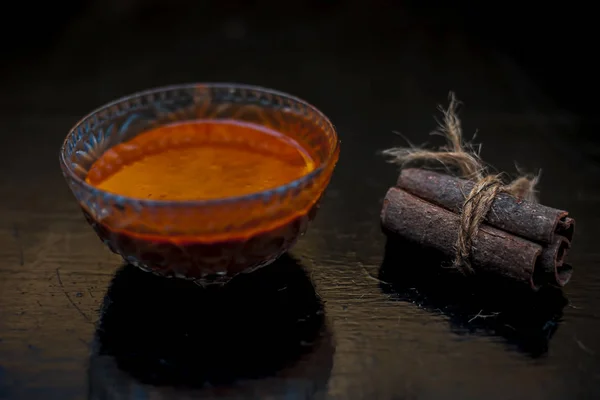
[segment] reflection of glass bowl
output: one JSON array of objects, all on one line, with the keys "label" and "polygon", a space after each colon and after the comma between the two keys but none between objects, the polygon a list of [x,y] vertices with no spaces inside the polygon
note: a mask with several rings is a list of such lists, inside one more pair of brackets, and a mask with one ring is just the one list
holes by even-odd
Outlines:
[{"label": "reflection of glass bowl", "polygon": [[176,399],[180,400],[203,399],[219,400],[230,399],[281,399],[290,400],[311,399],[315,400],[328,398],[328,385],[333,364],[334,345],[332,335],[329,331],[324,331],[321,337],[313,344],[312,351],[300,359],[293,365],[274,376],[257,379],[248,379],[232,383],[226,386],[208,386],[200,388],[188,387],[156,386],[140,382],[133,378],[119,367],[113,356],[93,353],[88,365],[88,400],[137,399],[152,399],[161,400]]},{"label": "reflection of glass bowl", "polygon": [[[307,272],[297,260],[286,254],[272,264],[253,273],[240,276],[221,288],[200,288],[190,282],[179,279],[163,279],[143,272],[132,266],[125,266],[117,271],[108,288],[103,300],[89,362],[89,399],[187,399],[198,398],[307,399],[326,398],[335,352],[335,342],[328,325],[323,305]],[[192,308],[183,305],[194,304]]]},{"label": "reflection of glass bowl", "polygon": [[[85,117],[70,130],[61,149],[60,159],[63,175],[82,208],[86,218],[106,245],[130,263],[163,276],[192,279],[199,283],[225,282],[240,272],[247,272],[268,264],[287,251],[306,230],[308,221],[313,218],[320,198],[330,179],[339,155],[339,143],[336,131],[328,119],[314,107],[299,99],[282,93],[255,87],[226,84],[191,84],[156,89],[131,95],[104,106]],[[86,183],[85,178],[90,167],[106,150],[152,128],[170,123],[195,119],[234,120],[268,126],[296,140],[315,161],[316,169],[299,179],[273,189],[242,196],[210,200],[186,201],[166,201],[131,198],[100,190]]]}]

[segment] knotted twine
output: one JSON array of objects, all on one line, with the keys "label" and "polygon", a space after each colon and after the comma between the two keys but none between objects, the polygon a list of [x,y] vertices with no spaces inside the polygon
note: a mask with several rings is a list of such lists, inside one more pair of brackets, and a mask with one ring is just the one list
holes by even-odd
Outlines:
[{"label": "knotted twine", "polygon": [[448,169],[453,166],[461,177],[473,181],[475,185],[471,191],[466,195],[460,214],[460,222],[457,240],[455,246],[455,258],[452,265],[464,274],[473,272],[470,259],[474,239],[477,235],[481,224],[489,211],[498,193],[507,193],[519,198],[534,202],[537,202],[535,188],[540,176],[520,176],[508,184],[504,184],[501,178],[501,174],[488,174],[486,167],[472,145],[463,141],[461,122],[457,115],[457,109],[460,104],[452,91],[449,95],[449,105],[447,110],[440,106],[439,110],[443,113],[443,121],[439,123],[438,129],[432,133],[446,138],[447,144],[434,151],[418,148],[414,146],[391,148],[382,152],[389,157],[389,162],[405,167],[409,164],[419,163],[424,164],[435,162],[440,163]]}]

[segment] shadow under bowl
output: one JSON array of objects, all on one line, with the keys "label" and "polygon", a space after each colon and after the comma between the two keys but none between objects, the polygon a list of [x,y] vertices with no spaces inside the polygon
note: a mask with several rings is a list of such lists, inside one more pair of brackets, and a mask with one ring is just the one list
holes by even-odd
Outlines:
[{"label": "shadow under bowl", "polygon": [[[306,231],[309,221],[314,218],[320,199],[329,182],[339,156],[339,140],[333,125],[318,109],[302,100],[286,94],[263,88],[233,84],[186,84],[155,89],[130,95],[97,109],[78,122],[69,132],[61,148],[60,163],[64,177],[80,205],[87,220],[104,243],[127,262],[162,276],[190,279],[200,284],[225,283],[239,273],[248,272],[269,264],[291,248],[298,238]],[[138,199],[104,191],[87,183],[86,176],[91,166],[109,149],[151,129],[172,123],[199,120],[232,120],[265,126],[293,139],[309,154],[315,163],[315,169],[298,179],[276,188],[241,196],[207,200],[175,201]]]}]

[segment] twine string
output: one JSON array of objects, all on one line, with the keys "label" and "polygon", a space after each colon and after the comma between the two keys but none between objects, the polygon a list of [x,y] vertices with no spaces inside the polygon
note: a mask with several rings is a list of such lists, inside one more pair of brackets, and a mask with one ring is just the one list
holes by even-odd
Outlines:
[{"label": "twine string", "polygon": [[443,120],[433,134],[445,136],[447,144],[438,150],[429,150],[416,147],[397,147],[383,151],[384,155],[388,157],[390,162],[404,167],[410,164],[419,163],[427,165],[433,162],[458,171],[458,175],[475,183],[473,189],[466,195],[460,214],[460,222],[457,240],[455,246],[455,257],[453,266],[465,274],[473,272],[470,261],[474,240],[477,236],[479,228],[489,211],[497,195],[504,192],[529,201],[536,201],[535,187],[539,176],[520,176],[508,184],[504,184],[500,175],[487,174],[487,170],[478,153],[472,145],[463,141],[461,122],[457,114],[458,102],[452,91],[449,96],[449,105],[447,109],[439,108],[443,115]]}]

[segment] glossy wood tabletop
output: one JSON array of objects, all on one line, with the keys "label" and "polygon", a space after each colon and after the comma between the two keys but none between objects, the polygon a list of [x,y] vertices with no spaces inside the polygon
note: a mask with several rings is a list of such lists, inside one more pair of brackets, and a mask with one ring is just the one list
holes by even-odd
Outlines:
[{"label": "glossy wood tabletop", "polygon": [[[2,66],[0,88],[0,399],[172,399],[176,398],[479,399],[593,399],[600,395],[600,179],[600,151],[597,121],[564,106],[539,84],[534,70],[522,68],[511,55],[438,18],[398,11],[377,13],[354,2],[317,11],[301,5],[292,17],[276,10],[280,3],[269,2],[272,12],[258,6],[240,13],[228,9],[190,8],[185,1],[175,1],[175,7],[143,12],[135,5],[115,11],[96,4],[75,13],[27,48],[17,49]],[[268,267],[238,279],[222,289],[203,290],[187,282],[159,278],[125,265],[96,238],[63,180],[58,163],[58,150],[70,127],[84,115],[104,103],[139,90],[175,83],[221,81],[260,85],[291,93],[317,106],[334,122],[342,142],[340,160],[315,221],[290,254]],[[449,279],[423,256],[398,243],[387,244],[378,222],[381,203],[398,170],[385,162],[378,151],[405,143],[439,143],[427,133],[436,127],[437,104],[445,104],[451,89],[464,104],[461,110],[465,133],[483,143],[482,157],[499,170],[515,173],[515,164],[527,171],[543,170],[539,189],[542,203],[566,210],[577,219],[577,230],[569,260],[575,273],[563,292],[551,290],[534,295],[489,284],[475,285]]]}]

